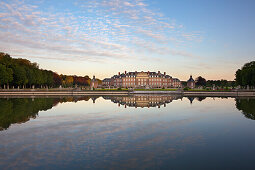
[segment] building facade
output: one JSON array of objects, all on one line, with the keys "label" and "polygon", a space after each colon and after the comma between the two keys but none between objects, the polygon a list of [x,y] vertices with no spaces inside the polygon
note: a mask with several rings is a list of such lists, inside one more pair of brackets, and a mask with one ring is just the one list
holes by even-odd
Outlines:
[{"label": "building facade", "polygon": [[94,75],[92,80],[91,78],[90,87],[92,89],[96,89],[98,86],[98,81],[95,77]]},{"label": "building facade", "polygon": [[195,82],[193,78],[192,79],[192,75],[191,75],[189,80],[187,82],[187,86],[192,89],[195,88]]},{"label": "building facade", "polygon": [[155,72],[136,72],[128,72],[127,74],[126,70],[122,75],[119,71],[118,75],[114,75],[113,77],[104,79],[103,82],[103,86],[107,87],[111,87],[120,88],[118,87],[127,88],[180,88],[181,86],[181,82],[180,80],[176,78],[172,78],[172,77],[166,74],[166,72],[162,73],[159,72],[161,71]]},{"label": "building facade", "polygon": [[106,78],[102,81],[102,85],[103,87],[107,87],[111,86],[111,78]]}]

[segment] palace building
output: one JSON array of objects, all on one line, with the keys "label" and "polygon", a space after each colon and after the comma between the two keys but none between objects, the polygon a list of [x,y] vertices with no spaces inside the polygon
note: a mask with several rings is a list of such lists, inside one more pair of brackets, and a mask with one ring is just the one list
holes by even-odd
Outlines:
[{"label": "palace building", "polygon": [[165,74],[167,73],[165,71],[163,74],[159,72],[161,71],[155,72],[142,72],[144,71],[139,72],[135,71],[136,72],[128,72],[128,74],[125,70],[125,72],[121,74],[120,72],[112,77],[111,78],[107,78],[102,81],[102,85],[105,87],[111,87],[120,88],[118,87],[127,88],[180,88],[181,86],[181,82],[180,80],[176,78],[172,78],[171,76]]}]

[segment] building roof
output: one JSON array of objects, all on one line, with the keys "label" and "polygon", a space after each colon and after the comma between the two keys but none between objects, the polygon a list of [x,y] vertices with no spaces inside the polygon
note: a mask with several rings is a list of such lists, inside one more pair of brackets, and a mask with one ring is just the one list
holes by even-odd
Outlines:
[{"label": "building roof", "polygon": [[174,81],[181,81],[177,78],[173,78]]},{"label": "building roof", "polygon": [[186,82],[195,82],[193,78],[192,79],[192,75],[191,75],[189,80]]},{"label": "building roof", "polygon": [[136,76],[140,77],[143,76],[141,77],[145,77],[145,75],[149,77],[155,77],[168,78],[172,78],[171,76],[164,73],[164,74],[163,74],[159,72],[149,72],[151,71],[145,72],[144,71],[138,72],[137,71],[133,72],[121,73],[120,75],[120,71],[118,75],[115,75],[110,78],[114,79],[128,77],[138,77]]},{"label": "building roof", "polygon": [[111,78],[106,78],[102,81],[111,81]]}]

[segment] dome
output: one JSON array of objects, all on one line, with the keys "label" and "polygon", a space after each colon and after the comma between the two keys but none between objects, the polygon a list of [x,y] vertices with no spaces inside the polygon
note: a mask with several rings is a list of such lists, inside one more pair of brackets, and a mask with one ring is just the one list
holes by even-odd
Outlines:
[{"label": "dome", "polygon": [[192,79],[192,75],[191,75],[189,80],[186,82],[195,82],[193,78]]}]

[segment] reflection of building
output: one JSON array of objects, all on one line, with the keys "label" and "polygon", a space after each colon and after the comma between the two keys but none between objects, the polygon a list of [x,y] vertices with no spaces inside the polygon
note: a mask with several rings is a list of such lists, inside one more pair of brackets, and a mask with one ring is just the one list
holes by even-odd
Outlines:
[{"label": "reflection of building", "polygon": [[94,75],[92,80],[91,78],[90,88],[92,89],[95,88],[99,87],[98,86],[98,81],[95,77]]},{"label": "reflection of building", "polygon": [[164,71],[164,74],[160,73],[160,70],[158,73],[154,72],[128,72],[128,74],[125,70],[125,73],[120,74],[116,75],[109,79],[108,78],[103,80],[103,85],[106,86],[118,87],[129,88],[169,88],[174,87],[172,88],[177,88],[181,87],[181,83],[179,79],[175,78],[173,78],[165,73]]},{"label": "reflection of building", "polygon": [[118,96],[114,96],[110,98],[112,102],[117,103],[126,107],[147,107],[159,107],[162,105],[164,105],[164,107],[169,103],[182,97],[180,96],[175,96],[165,95],[167,96],[159,95],[150,95],[152,96],[144,95],[138,96],[134,95],[136,96],[121,96],[123,97]]},{"label": "reflection of building", "polygon": [[193,78],[192,79],[192,75],[191,75],[189,80],[187,82],[187,86],[190,88],[195,88],[195,82]]},{"label": "reflection of building", "polygon": [[186,97],[189,99],[190,103],[191,104],[192,104],[195,98],[195,97],[190,96]]},{"label": "reflection of building", "polygon": [[91,98],[94,104],[96,101],[96,99],[100,96],[92,96]]}]

